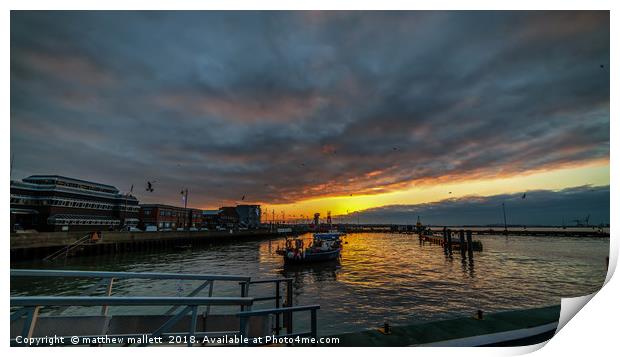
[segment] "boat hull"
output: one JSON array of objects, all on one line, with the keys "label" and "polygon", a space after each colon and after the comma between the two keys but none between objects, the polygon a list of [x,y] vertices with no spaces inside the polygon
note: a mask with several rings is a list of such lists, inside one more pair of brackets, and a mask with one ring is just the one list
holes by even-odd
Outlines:
[{"label": "boat hull", "polygon": [[336,250],[314,253],[309,253],[302,257],[296,257],[290,258],[284,255],[284,260],[285,264],[301,264],[317,262],[322,262],[326,261],[335,260],[340,256],[341,249],[336,249]]}]

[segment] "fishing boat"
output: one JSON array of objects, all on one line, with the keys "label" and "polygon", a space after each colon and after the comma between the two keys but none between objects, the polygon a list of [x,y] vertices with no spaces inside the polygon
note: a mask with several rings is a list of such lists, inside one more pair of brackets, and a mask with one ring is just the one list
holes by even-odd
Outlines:
[{"label": "fishing boat", "polygon": [[277,253],[283,256],[285,264],[296,264],[322,262],[339,259],[342,248],[342,242],[340,238],[343,234],[341,233],[317,233],[313,235],[313,241],[307,248],[303,239],[295,239],[287,240],[285,248],[277,250]]}]

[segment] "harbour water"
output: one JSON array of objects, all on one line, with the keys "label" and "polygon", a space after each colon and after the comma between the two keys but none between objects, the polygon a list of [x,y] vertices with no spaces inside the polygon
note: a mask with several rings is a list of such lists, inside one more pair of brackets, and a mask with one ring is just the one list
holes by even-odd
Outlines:
[{"label": "harbour water", "polygon": [[[12,264],[13,268],[128,271],[250,275],[253,279],[262,278],[289,277],[294,279],[294,305],[320,304],[318,326],[320,336],[378,327],[387,319],[391,324],[398,325],[471,315],[477,310],[492,312],[559,304],[560,298],[590,294],[602,286],[606,273],[606,257],[609,253],[609,238],[532,237],[524,236],[476,236],[484,244],[484,251],[475,253],[474,260],[463,259],[458,251],[447,257],[440,246],[419,242],[416,235],[381,233],[347,234],[341,260],[337,263],[283,268],[282,257],[276,254],[276,247],[284,245],[284,239],[249,241],[186,249],[71,258],[57,263],[23,262]],[[78,295],[92,285],[94,281],[22,279],[11,282],[11,295]],[[135,280],[121,280],[114,284],[114,295],[170,296],[187,295],[197,283],[175,281],[155,282]],[[239,285],[223,283],[215,286],[214,296],[239,295]],[[250,296],[274,295],[266,286],[253,286]],[[307,322],[307,316],[296,315],[296,326],[303,327]],[[65,313],[89,313],[88,309],[75,307]]]}]

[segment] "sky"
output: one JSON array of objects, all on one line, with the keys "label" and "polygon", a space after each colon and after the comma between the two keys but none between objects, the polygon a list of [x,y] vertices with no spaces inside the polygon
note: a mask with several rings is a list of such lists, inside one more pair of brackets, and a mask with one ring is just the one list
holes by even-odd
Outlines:
[{"label": "sky", "polygon": [[[586,186],[604,189],[609,185],[609,11],[400,12],[182,12],[137,11],[131,12],[11,12],[11,179],[20,179],[32,174],[57,174],[111,184],[126,192],[134,185],[133,194],[142,202],[182,205],[180,190],[189,189],[189,205],[205,209],[240,203],[260,203],[269,213],[290,218],[309,216],[314,212],[337,215],[400,205],[412,205],[541,190],[561,194],[562,190]],[[146,181],[154,182],[154,192],[145,191]]]}]

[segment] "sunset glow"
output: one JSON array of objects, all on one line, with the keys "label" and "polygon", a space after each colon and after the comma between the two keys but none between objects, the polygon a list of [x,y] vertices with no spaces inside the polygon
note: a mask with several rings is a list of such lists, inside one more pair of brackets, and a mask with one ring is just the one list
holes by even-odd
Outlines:
[{"label": "sunset glow", "polygon": [[345,215],[370,208],[404,203],[413,204],[438,201],[447,199],[471,196],[485,196],[503,193],[517,193],[540,189],[558,190],[570,187],[585,185],[600,186],[609,185],[609,164],[605,162],[596,162],[591,164],[578,167],[539,172],[528,175],[515,175],[507,178],[475,180],[436,185],[431,184],[383,194],[328,197],[297,202],[291,204],[277,205],[265,205],[264,220],[271,220],[274,210],[276,220],[281,220],[283,211],[287,220],[306,219],[316,212],[320,213],[322,218],[326,216],[327,211],[331,211],[332,216]]}]

